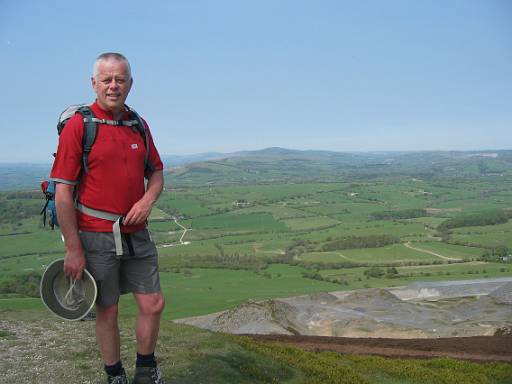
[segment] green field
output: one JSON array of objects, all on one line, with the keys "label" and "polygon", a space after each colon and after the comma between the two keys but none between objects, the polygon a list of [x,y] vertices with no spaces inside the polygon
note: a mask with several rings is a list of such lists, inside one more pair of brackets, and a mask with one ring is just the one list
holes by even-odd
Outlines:
[{"label": "green field", "polygon": [[55,253],[57,254],[33,255],[33,254],[24,256],[12,257],[1,260],[0,267],[0,282],[4,280],[9,280],[10,276],[16,274],[32,272],[42,272],[46,266],[50,264],[54,260],[58,258],[62,258],[63,254]]},{"label": "green field", "polygon": [[185,270],[181,273],[163,273],[160,281],[167,297],[166,317],[172,319],[211,313],[233,307],[250,299],[264,299],[290,296],[336,289],[339,288],[336,284],[302,278],[302,268],[279,265],[273,265],[262,273],[256,273],[252,271],[219,270],[209,269],[197,269]]},{"label": "green field", "polygon": [[300,256],[299,260],[311,262],[318,262],[331,263],[347,261],[355,263],[384,264],[387,263],[391,264],[402,261],[406,262],[423,261],[427,262],[436,260],[435,256],[430,255],[414,250],[409,249],[402,244],[395,244],[389,246],[378,248],[348,249],[339,251],[323,252],[317,252],[305,253]]},{"label": "green field", "polygon": [[282,220],[291,230],[299,230],[316,229],[324,227],[334,226],[340,223],[339,221],[325,216],[318,216],[314,217],[302,218],[297,218]]},{"label": "green field", "polygon": [[483,249],[447,244],[440,242],[420,242],[418,243],[394,244],[389,246],[377,248],[351,249],[347,249],[338,251],[322,252],[310,252],[300,255],[299,260],[313,262],[323,262],[328,263],[346,261],[357,263],[368,263],[379,264],[403,262],[422,262],[445,261],[450,259],[457,260],[470,259],[480,256],[484,251]]},{"label": "green field", "polygon": [[184,225],[189,228],[198,229],[231,229],[253,231],[259,231],[263,232],[268,231],[283,231],[287,229],[283,224],[275,220],[271,214],[265,213],[236,214],[236,215],[227,213],[209,216],[204,216],[191,220],[184,221]]},{"label": "green field", "polygon": [[[181,268],[179,273],[161,272],[161,284],[167,303],[163,319],[173,319],[211,313],[231,308],[250,299],[263,299],[290,296],[339,289],[337,284],[313,280],[302,277],[303,268],[284,265],[274,265],[263,271],[242,271],[219,269],[195,269]],[[19,299],[5,298],[0,300],[0,311],[21,310],[45,310],[39,299]],[[134,301],[130,294],[122,297],[121,306],[123,314],[129,316],[134,315],[136,310]]]},{"label": "green field", "polygon": [[9,236],[4,236],[0,237],[1,246],[0,249],[0,258],[11,258],[16,256],[29,254],[36,255],[40,253],[54,253],[63,252],[64,246],[58,231],[52,232],[41,231],[40,231]]},{"label": "green field", "polygon": [[[374,180],[344,180],[333,182],[278,182],[255,184],[223,184],[219,182],[189,187],[185,183],[164,191],[151,216],[149,227],[159,250],[163,284],[170,301],[171,318],[229,308],[249,298],[277,297],[316,291],[405,284],[417,280],[468,278],[476,275],[494,277],[512,276],[509,264],[481,258],[495,247],[512,247],[512,220],[504,224],[456,228],[447,233],[440,233],[436,228],[446,220],[464,213],[477,213],[500,207],[507,212],[512,211],[512,179],[481,180],[472,176],[465,179],[426,179],[384,175]],[[64,249],[58,232],[43,228],[35,206],[42,201],[37,194],[5,194],[4,198],[5,212],[0,225],[0,282],[8,282],[23,274],[40,271],[50,260],[63,256]],[[375,248],[343,249],[325,252],[322,246],[331,242],[352,237],[369,238],[388,234],[398,239],[398,243]],[[426,216],[407,219],[374,220],[372,215],[381,212],[403,211],[410,209],[424,209]],[[400,276],[367,279],[364,272],[374,265],[384,268],[396,266]],[[335,283],[304,278],[303,272],[310,276],[312,272]],[[193,277],[172,273],[176,268],[187,269]],[[27,211],[21,216],[7,213],[25,206]],[[279,278],[273,271],[277,268],[284,268]],[[215,169],[225,171],[230,167],[217,165]],[[223,286],[222,281],[232,281],[233,286]],[[3,297],[12,297],[13,292],[7,291]],[[3,301],[2,309],[12,304]],[[239,283],[244,289],[233,289]],[[183,226],[188,230],[183,238]]]},{"label": "green field", "polygon": [[465,259],[474,258],[482,255],[486,250],[482,248],[462,246],[452,244],[448,244],[438,241],[436,242],[425,242],[415,243],[411,244],[416,248],[436,253],[445,257],[452,258]]}]

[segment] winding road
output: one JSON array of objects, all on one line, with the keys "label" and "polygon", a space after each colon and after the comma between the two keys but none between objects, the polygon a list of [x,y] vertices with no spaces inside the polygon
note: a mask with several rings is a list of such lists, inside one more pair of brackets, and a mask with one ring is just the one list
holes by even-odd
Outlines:
[{"label": "winding road", "polygon": [[188,241],[183,241],[184,238],[186,234],[190,229],[189,229],[185,227],[179,223],[177,218],[173,216],[172,218],[176,224],[177,225],[184,230],[179,240],[179,243],[161,244],[160,247],[164,248],[177,246],[178,245],[187,245],[191,243]]}]

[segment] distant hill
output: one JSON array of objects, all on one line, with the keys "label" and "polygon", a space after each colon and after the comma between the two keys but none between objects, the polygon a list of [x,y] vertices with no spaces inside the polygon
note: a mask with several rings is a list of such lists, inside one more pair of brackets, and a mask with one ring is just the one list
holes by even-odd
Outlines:
[{"label": "distant hill", "polygon": [[215,152],[210,152],[206,153],[197,154],[189,155],[160,155],[165,167],[174,167],[182,165],[205,161],[219,159],[223,158],[227,156],[227,154]]},{"label": "distant hill", "polygon": [[[272,147],[259,150],[227,153],[212,152],[190,155],[161,155],[166,169],[166,183],[175,186],[185,186],[213,184],[327,181],[378,179],[385,176],[401,175],[428,179],[439,177],[473,178],[478,177],[504,177],[512,174],[512,150],[486,151],[433,151],[411,152],[340,152],[316,150],[296,150],[277,147]],[[51,164],[16,164],[2,163],[0,167],[0,191],[38,188],[40,181],[48,176]]]},{"label": "distant hill", "polygon": [[23,190],[38,189],[42,180],[48,177],[51,168],[51,164],[13,163],[0,163],[0,191],[17,190]]},{"label": "distant hill", "polygon": [[434,151],[412,152],[378,152],[358,153],[306,150],[296,150],[275,147],[254,151],[245,151],[228,154],[206,161],[201,161],[172,167],[166,177],[167,183],[174,186],[237,183],[254,183],[328,181],[377,179],[386,176],[408,176],[427,179],[438,177],[473,178],[478,177],[503,177],[512,174],[512,151]]}]

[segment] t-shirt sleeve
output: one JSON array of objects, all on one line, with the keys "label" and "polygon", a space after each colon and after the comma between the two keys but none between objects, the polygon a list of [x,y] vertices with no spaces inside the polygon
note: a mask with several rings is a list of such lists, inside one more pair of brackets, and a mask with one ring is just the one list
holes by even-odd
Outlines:
[{"label": "t-shirt sleeve", "polygon": [[80,174],[82,163],[82,150],[83,128],[83,120],[80,114],[75,114],[67,123],[60,134],[56,156],[50,175],[50,180],[57,182],[69,184],[77,184]]},{"label": "t-shirt sleeve", "polygon": [[[160,157],[153,140],[148,124],[144,121],[148,135],[149,160],[150,163],[153,167],[153,171],[158,171],[163,170],[163,164]],[[150,172],[146,171],[144,176],[148,179],[151,174]]]}]

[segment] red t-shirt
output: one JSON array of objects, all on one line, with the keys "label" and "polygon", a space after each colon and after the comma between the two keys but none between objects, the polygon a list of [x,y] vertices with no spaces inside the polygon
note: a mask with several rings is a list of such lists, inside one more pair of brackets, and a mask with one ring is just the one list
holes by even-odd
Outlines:
[{"label": "red t-shirt", "polygon": [[[51,173],[50,179],[60,182],[71,184],[78,184],[78,201],[87,207],[120,215],[126,215],[132,207],[145,193],[145,187],[144,178],[151,176],[145,173],[145,161],[146,150],[143,137],[136,129],[129,127],[98,124],[96,138],[88,158],[88,172],[82,172],[82,141],[84,129],[83,118],[80,114],[75,114],[68,122],[61,133],[56,156]],[[112,232],[112,221],[92,217],[77,211],[78,224],[79,230],[97,232]],[[148,128],[146,124],[148,132],[149,160],[156,171],[163,169],[163,165]],[[108,111],[104,111],[96,102],[91,105],[94,116],[100,119],[113,120],[113,115]],[[132,233],[145,228],[145,223],[134,226],[121,226],[121,231],[125,233]],[[127,110],[123,120],[129,120],[129,114]]]}]

